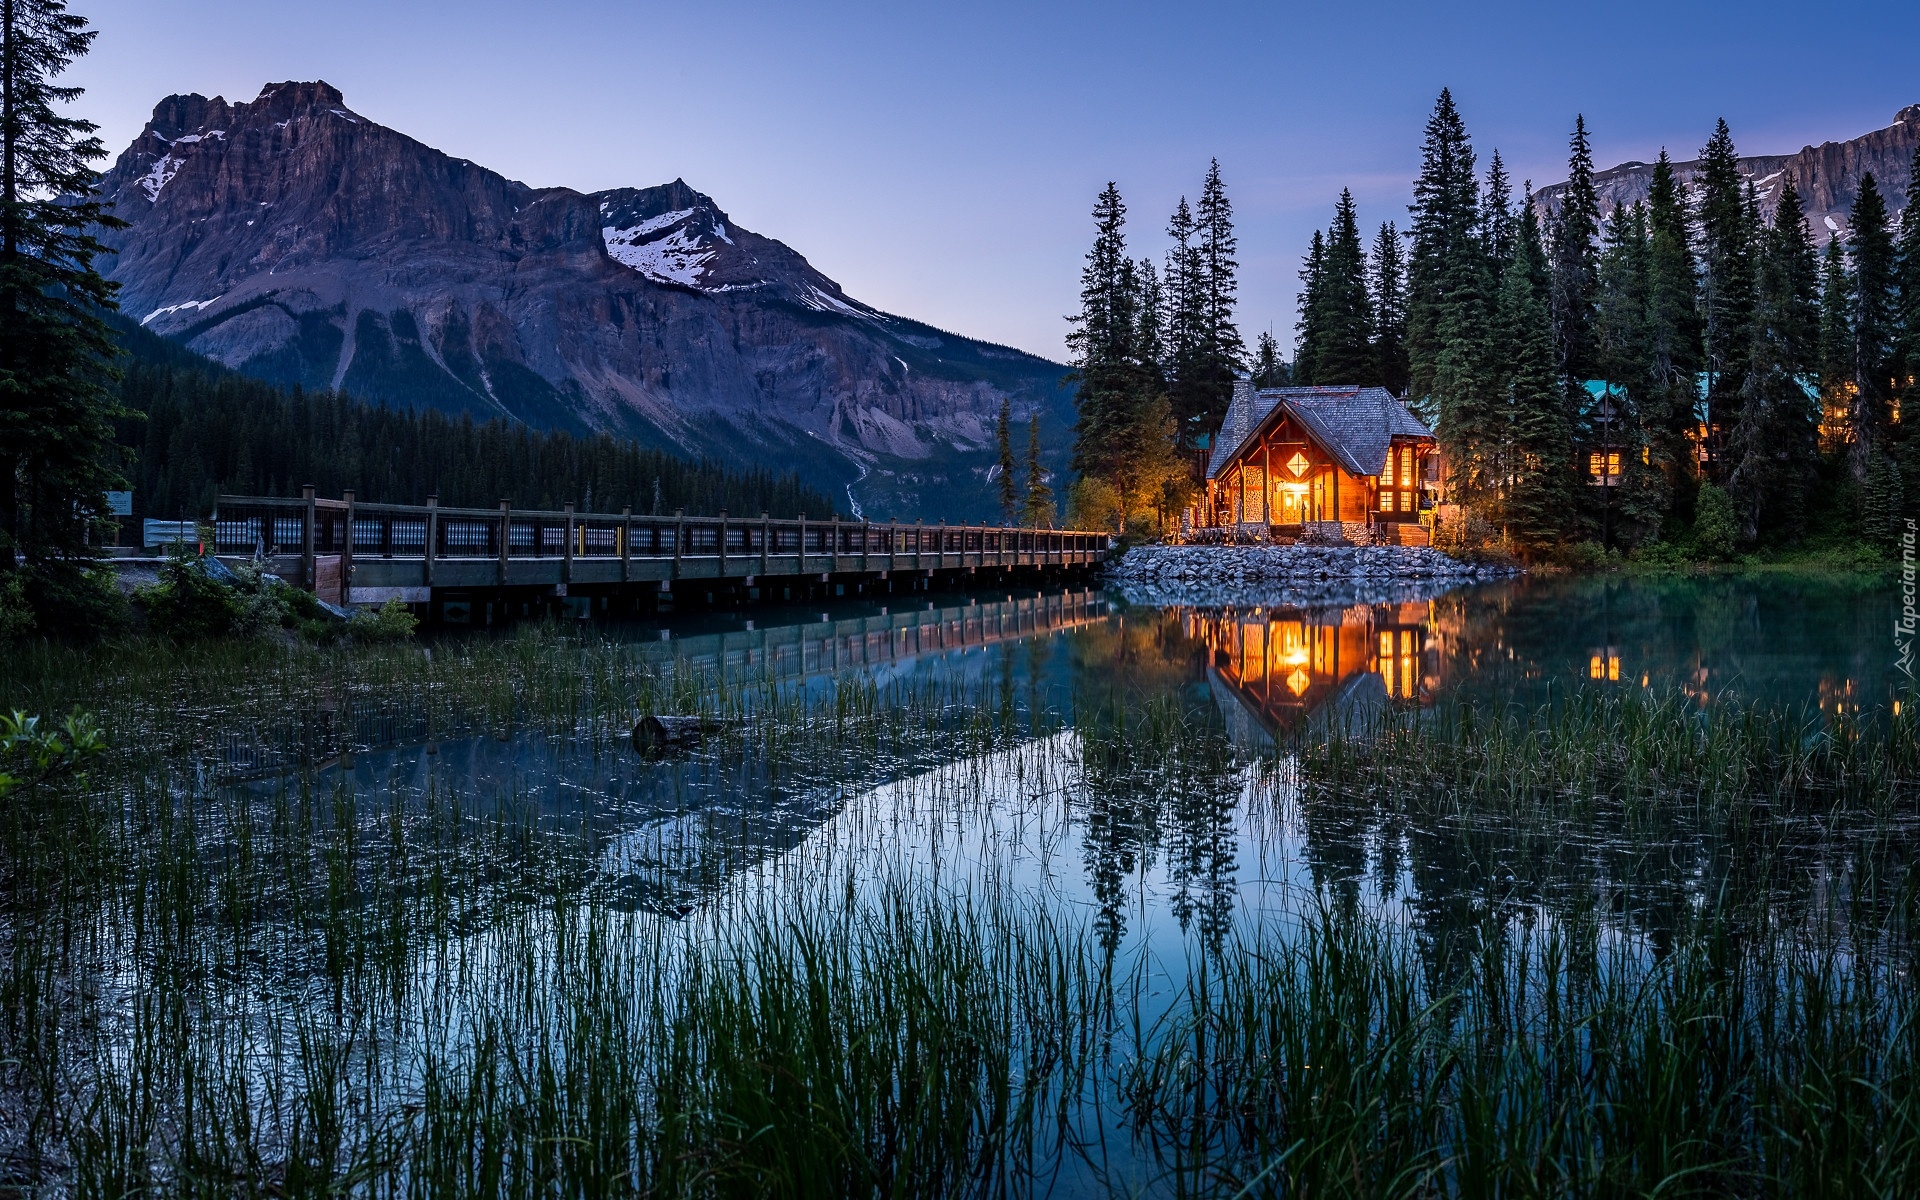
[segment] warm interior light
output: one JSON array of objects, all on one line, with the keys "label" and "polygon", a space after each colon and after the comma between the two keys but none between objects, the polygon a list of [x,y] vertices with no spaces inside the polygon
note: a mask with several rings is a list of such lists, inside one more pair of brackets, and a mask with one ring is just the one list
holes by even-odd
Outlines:
[{"label": "warm interior light", "polygon": [[1297,451],[1288,461],[1287,465],[1289,470],[1296,476],[1304,475],[1310,466],[1310,462],[1302,452]]},{"label": "warm interior light", "polygon": [[1296,669],[1286,678],[1286,684],[1290,692],[1297,697],[1303,694],[1311,685],[1311,678],[1304,670]]}]

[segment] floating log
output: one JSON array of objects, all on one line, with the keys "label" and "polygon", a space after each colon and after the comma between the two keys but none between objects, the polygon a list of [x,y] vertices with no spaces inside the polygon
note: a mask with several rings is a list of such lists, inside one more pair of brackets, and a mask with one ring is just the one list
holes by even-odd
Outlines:
[{"label": "floating log", "polygon": [[707,736],[740,723],[738,719],[703,716],[676,716],[649,714],[639,718],[633,727],[632,740],[635,750],[644,755],[656,755],[671,749],[689,748],[699,744]]}]

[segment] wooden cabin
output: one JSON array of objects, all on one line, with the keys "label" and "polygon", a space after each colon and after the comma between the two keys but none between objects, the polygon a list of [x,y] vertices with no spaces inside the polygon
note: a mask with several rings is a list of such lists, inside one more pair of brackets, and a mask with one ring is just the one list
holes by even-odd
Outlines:
[{"label": "wooden cabin", "polygon": [[1436,501],[1440,475],[1437,445],[1432,432],[1399,400],[1379,387],[1305,387],[1256,390],[1243,380],[1237,384],[1226,421],[1214,439],[1207,468],[1205,494],[1188,519],[1194,527],[1281,538],[1302,536],[1313,529],[1424,544],[1420,515]]}]

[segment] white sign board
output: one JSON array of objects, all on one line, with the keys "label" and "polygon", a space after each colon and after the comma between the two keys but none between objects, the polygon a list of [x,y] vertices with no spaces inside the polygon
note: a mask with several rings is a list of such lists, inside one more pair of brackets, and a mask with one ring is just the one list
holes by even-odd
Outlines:
[{"label": "white sign board", "polygon": [[109,515],[121,517],[131,516],[133,491],[109,491],[105,493]]}]

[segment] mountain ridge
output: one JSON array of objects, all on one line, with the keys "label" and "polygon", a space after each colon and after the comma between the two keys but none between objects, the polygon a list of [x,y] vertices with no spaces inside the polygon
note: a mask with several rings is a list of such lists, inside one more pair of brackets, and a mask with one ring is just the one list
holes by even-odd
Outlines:
[{"label": "mountain ridge", "polygon": [[[1847,218],[1863,174],[1872,172],[1894,215],[1900,213],[1911,185],[1910,175],[1915,148],[1920,145],[1920,103],[1898,109],[1890,125],[1843,141],[1830,141],[1789,154],[1741,156],[1738,169],[1743,180],[1754,183],[1764,219],[1771,220],[1781,194],[1782,180],[1793,177],[1818,245],[1847,231]],[[1631,160],[1594,174],[1603,217],[1622,207],[1647,200],[1653,164]],[[1537,189],[1530,197],[1543,217],[1552,211],[1567,187],[1564,181]],[[1691,191],[1702,172],[1699,158],[1673,163],[1676,179]]]},{"label": "mountain ridge", "polygon": [[533,187],[435,149],[353,111],[329,83],[272,83],[248,103],[181,93],[161,100],[147,126],[102,178],[101,191],[130,227],[102,234],[118,254],[104,263],[135,320],[224,364],[273,382],[344,390],[370,400],[521,420],[536,426],[614,432],[696,457],[707,454],[790,468],[874,515],[977,518],[991,512],[992,423],[1004,398],[1020,419],[1038,411],[1044,428],[1062,432],[1074,419],[1061,365],[863,305],[786,244],[743,228],[686,181],[592,192]]}]

